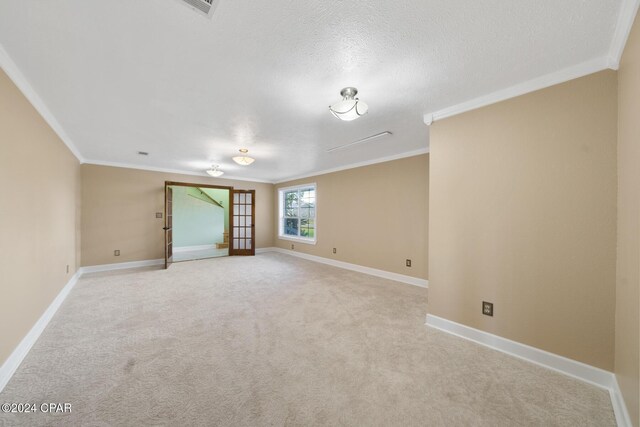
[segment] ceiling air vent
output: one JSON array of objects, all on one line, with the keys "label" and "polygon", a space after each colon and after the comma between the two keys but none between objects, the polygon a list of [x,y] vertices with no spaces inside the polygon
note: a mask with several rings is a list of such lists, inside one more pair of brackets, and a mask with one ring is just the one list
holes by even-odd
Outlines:
[{"label": "ceiling air vent", "polygon": [[193,9],[209,17],[212,16],[219,1],[220,0],[179,0],[189,6]]}]

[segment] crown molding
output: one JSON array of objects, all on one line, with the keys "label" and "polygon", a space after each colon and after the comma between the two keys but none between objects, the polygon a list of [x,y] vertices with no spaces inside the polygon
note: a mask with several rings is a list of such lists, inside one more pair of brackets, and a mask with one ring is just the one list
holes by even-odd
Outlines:
[{"label": "crown molding", "polygon": [[48,124],[77,159],[82,164],[84,160],[83,157],[77,147],[49,109],[45,103],[32,86],[1,44],[0,45],[0,66],[22,93]]},{"label": "crown molding", "polygon": [[425,124],[429,125],[434,121],[446,118],[519,96],[591,74],[606,69],[611,68],[611,62],[609,57],[601,57],[572,66],[504,89],[475,98],[446,108],[441,110],[425,114],[424,119]]},{"label": "crown molding", "polygon": [[489,105],[558,84],[606,69],[618,70],[626,43],[640,6],[640,0],[622,0],[615,29],[609,51],[606,56],[588,61],[524,82],[520,84],[454,105],[438,111],[424,114],[424,121],[427,126],[431,125],[433,121],[449,117]]},{"label": "crown molding", "polygon": [[[0,43],[0,66],[28,100],[78,160],[82,164],[88,164],[132,169],[179,174],[212,178],[203,172],[147,166],[125,163],[87,159],[83,157],[75,144],[23,74]],[[319,175],[370,165],[417,155],[429,153],[427,148],[390,156],[319,171],[313,171],[304,175],[294,176],[281,180],[270,180],[232,176],[219,177],[214,179],[243,181],[273,184],[311,176]]]},{"label": "crown molding", "polygon": [[[433,112],[424,114],[424,123],[429,126],[435,121],[476,109],[590,74],[609,68],[617,71],[630,32],[640,5],[640,0],[622,0],[615,29],[609,51],[606,56],[588,61],[488,94]],[[1,44],[0,45],[0,66],[78,160],[82,163],[145,170],[200,176],[209,176],[203,173],[184,170],[169,169],[138,165],[85,159],[75,144]],[[275,184],[384,162],[427,153],[429,148],[413,151],[324,170],[316,171],[276,180],[264,180],[233,176],[227,176],[222,179],[257,182]]]},{"label": "crown molding", "polygon": [[401,153],[395,155],[387,156],[366,161],[349,164],[334,168],[317,171],[313,171],[302,175],[298,175],[277,180],[273,183],[279,184],[295,180],[317,176],[341,171],[366,166],[396,160],[404,158],[416,156],[429,153],[429,147]]},{"label": "crown molding", "polygon": [[250,178],[234,176],[226,176],[214,178],[205,173],[186,170],[174,169],[115,162],[85,159],[82,163],[85,164],[133,169],[169,173],[197,176],[201,176],[214,179],[222,179],[273,184],[278,184],[294,180],[311,177],[376,164],[420,155],[429,153],[429,147],[425,148],[383,157],[361,162],[354,163],[334,168],[317,171],[313,171],[302,175],[298,175],[279,180],[267,180],[255,178]]},{"label": "crown molding", "polygon": [[626,43],[635,19],[640,4],[640,0],[622,0],[617,22],[609,52],[609,67],[616,71],[619,67]]},{"label": "crown molding", "polygon": [[231,180],[252,182],[274,184],[274,182],[272,181],[255,178],[251,178],[232,176],[212,177],[203,172],[165,168],[124,163],[95,160],[90,160],[86,159],[81,163],[85,164],[103,166],[123,168],[159,172],[179,174],[205,177],[216,180]]}]

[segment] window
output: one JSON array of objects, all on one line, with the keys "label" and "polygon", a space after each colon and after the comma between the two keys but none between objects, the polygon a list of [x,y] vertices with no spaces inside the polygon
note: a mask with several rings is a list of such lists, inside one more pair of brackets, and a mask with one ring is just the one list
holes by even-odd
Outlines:
[{"label": "window", "polygon": [[307,185],[285,188],[279,190],[279,208],[280,212],[279,223],[279,238],[300,241],[315,244],[317,239],[316,210],[316,184],[307,184]]}]

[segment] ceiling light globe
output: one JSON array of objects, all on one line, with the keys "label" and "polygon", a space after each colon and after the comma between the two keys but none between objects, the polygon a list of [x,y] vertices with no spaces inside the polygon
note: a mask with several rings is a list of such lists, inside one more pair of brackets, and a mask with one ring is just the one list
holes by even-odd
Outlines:
[{"label": "ceiling light globe", "polygon": [[255,161],[255,159],[247,156],[237,156],[232,158],[232,160],[236,162],[238,164],[243,166],[247,166],[251,164]]},{"label": "ceiling light globe", "polygon": [[224,174],[224,172],[216,169],[211,169],[206,171],[210,176],[215,177],[219,177]]},{"label": "ceiling light globe", "polygon": [[357,89],[353,88],[346,88],[341,91],[343,99],[329,106],[329,110],[335,117],[345,121],[350,121],[354,120],[368,112],[368,105],[354,96],[357,94]]}]

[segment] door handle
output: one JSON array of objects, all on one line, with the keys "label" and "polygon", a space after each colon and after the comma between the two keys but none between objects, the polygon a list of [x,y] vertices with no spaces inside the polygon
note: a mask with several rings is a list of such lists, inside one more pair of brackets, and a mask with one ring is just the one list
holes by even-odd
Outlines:
[{"label": "door handle", "polygon": [[168,230],[171,228],[167,227],[163,227],[163,230],[167,231]]}]

